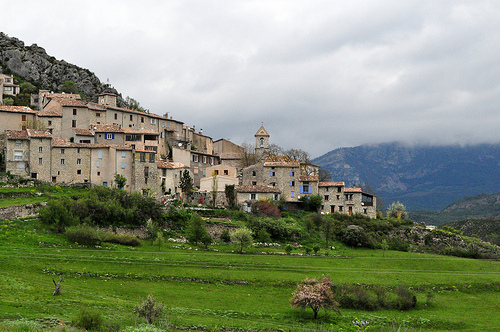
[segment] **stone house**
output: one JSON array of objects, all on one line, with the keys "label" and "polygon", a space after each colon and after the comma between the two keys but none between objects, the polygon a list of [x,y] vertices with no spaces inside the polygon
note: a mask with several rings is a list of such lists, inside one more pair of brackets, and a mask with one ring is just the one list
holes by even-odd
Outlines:
[{"label": "stone house", "polygon": [[158,171],[160,179],[160,187],[164,188],[163,194],[167,193],[172,194],[181,193],[180,185],[180,181],[182,174],[188,167],[181,163],[177,163],[161,160],[157,162]]},{"label": "stone house", "polygon": [[235,188],[236,194],[236,198],[237,204],[241,205],[244,211],[250,212],[252,204],[260,200],[279,200],[281,191],[278,187],[274,187],[262,185],[253,185],[247,186],[243,185]]},{"label": "stone house", "polygon": [[36,119],[36,112],[30,108],[23,106],[0,106],[0,133],[3,133],[7,130],[23,130],[27,128],[30,124],[33,124]]},{"label": "stone house", "polygon": [[10,75],[2,74],[0,72],[0,89],[1,87],[0,93],[4,95],[8,95],[15,96],[19,94],[20,92],[20,86],[14,83],[14,79],[13,75],[8,76]]},{"label": "stone house", "polygon": [[[220,164],[212,166],[206,168],[206,176],[200,179],[200,191],[207,192],[212,192],[215,184],[215,190],[219,192],[225,192],[225,185],[233,185],[238,186],[239,182],[237,171],[238,168],[227,165]],[[214,175],[215,177],[215,183],[214,180]]]}]

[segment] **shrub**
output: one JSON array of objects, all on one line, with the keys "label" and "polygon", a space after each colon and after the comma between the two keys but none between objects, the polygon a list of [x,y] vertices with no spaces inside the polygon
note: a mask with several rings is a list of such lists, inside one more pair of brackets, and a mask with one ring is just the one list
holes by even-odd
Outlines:
[{"label": "shrub", "polygon": [[266,217],[279,218],[281,217],[281,212],[278,207],[273,205],[266,201],[259,201],[255,203],[253,209],[254,207],[255,212],[260,216]]},{"label": "shrub", "polygon": [[109,233],[107,233],[103,240],[103,242],[107,242],[112,243],[129,246],[133,246],[133,247],[141,245],[141,241],[135,236],[127,234],[120,235]]},{"label": "shrub", "polygon": [[138,318],[144,318],[147,324],[154,324],[155,321],[163,315],[164,308],[162,303],[157,303],[155,298],[150,293],[145,300],[144,300],[138,305],[134,308],[134,312]]},{"label": "shrub", "polygon": [[229,243],[231,240],[230,234],[228,230],[227,229],[223,231],[220,236],[221,241],[226,242],[224,243]]},{"label": "shrub", "polygon": [[85,329],[89,331],[96,331],[100,329],[103,325],[103,319],[100,312],[92,309],[82,309],[77,316],[73,322],[73,325],[80,328]]},{"label": "shrub", "polygon": [[102,243],[103,234],[92,227],[87,225],[76,225],[78,226],[73,226],[66,228],[65,235],[70,242],[86,245],[96,245]]},{"label": "shrub", "polygon": [[50,200],[46,207],[41,207],[39,213],[39,217],[41,222],[45,225],[52,229],[56,232],[60,233],[64,231],[66,227],[77,224],[78,222],[69,208],[72,203],[69,199],[66,198],[58,200]]},{"label": "shrub", "polygon": [[207,231],[204,227],[205,222],[199,215],[192,215],[187,228],[186,227],[185,233],[187,240],[192,243],[196,244],[200,242],[206,243],[202,240],[208,241],[206,237],[210,237]]},{"label": "shrub", "polygon": [[285,247],[285,250],[287,254],[291,254],[291,253],[293,249],[293,247],[289,244],[288,243]]},{"label": "shrub", "polygon": [[342,232],[342,236],[341,241],[345,244],[352,247],[358,247],[373,248],[373,241],[370,235],[365,232],[363,228],[355,225],[350,225]]},{"label": "shrub", "polygon": [[395,303],[395,307],[399,310],[409,310],[415,307],[417,302],[416,296],[409,292],[409,291],[406,287],[402,286],[398,286],[396,290],[396,293],[398,297]]}]

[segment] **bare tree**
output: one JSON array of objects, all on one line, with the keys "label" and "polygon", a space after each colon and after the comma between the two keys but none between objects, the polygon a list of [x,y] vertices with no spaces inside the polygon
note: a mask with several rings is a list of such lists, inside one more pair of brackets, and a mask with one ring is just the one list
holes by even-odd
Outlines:
[{"label": "bare tree", "polygon": [[319,172],[319,181],[322,182],[326,182],[332,180],[331,172],[327,170],[323,169],[320,169]]}]

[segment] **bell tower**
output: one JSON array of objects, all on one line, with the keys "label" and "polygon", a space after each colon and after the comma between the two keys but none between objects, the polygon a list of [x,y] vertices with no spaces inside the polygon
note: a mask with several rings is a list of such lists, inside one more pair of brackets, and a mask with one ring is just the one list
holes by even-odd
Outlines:
[{"label": "bell tower", "polygon": [[255,152],[257,156],[261,157],[269,152],[269,138],[270,136],[262,124],[262,125],[254,136],[255,136]]}]

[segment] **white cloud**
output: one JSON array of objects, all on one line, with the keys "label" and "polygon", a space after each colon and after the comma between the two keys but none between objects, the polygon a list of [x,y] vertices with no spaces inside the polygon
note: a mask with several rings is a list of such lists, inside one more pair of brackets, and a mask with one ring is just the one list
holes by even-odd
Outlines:
[{"label": "white cloud", "polygon": [[500,53],[500,4],[489,1],[384,1],[204,1],[95,1],[75,2],[59,1],[22,1],[2,3],[3,31],[30,44],[35,42],[51,55],[94,71],[103,82],[108,79],[119,91],[140,101],[143,106],[158,114],[167,112],[175,118],[202,129],[215,139],[230,138],[236,143],[253,142],[253,135],[263,121],[271,136],[271,141],[286,148],[302,148],[317,156],[334,148],[373,142],[400,141],[437,144],[491,142],[500,142],[497,132],[500,122],[497,107],[500,97],[500,65],[498,61]]}]

